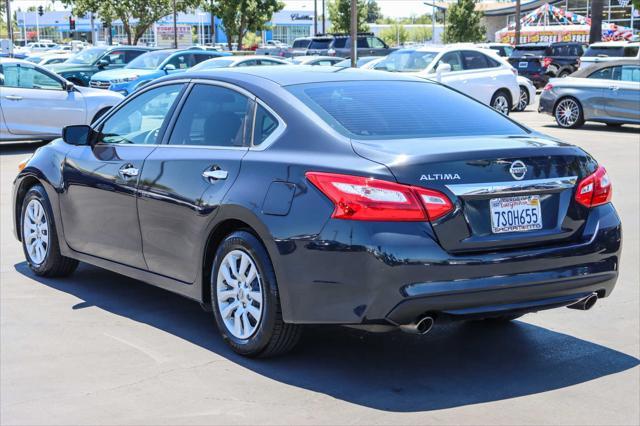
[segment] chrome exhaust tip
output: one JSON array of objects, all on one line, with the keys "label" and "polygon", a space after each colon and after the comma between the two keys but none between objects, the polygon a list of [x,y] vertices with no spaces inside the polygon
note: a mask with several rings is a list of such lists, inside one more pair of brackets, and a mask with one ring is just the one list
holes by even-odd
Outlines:
[{"label": "chrome exhaust tip", "polygon": [[411,323],[398,326],[402,331],[413,334],[417,334],[422,335],[427,334],[432,328],[435,322],[434,318],[429,316],[421,317],[418,321]]},{"label": "chrome exhaust tip", "polygon": [[591,309],[596,303],[598,299],[598,295],[595,292],[573,304],[566,306],[571,309],[583,310],[585,311]]}]

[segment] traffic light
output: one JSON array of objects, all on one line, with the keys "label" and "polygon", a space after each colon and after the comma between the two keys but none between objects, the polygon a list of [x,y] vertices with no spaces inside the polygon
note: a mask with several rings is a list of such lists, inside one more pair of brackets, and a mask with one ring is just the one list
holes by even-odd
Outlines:
[{"label": "traffic light", "polygon": [[71,31],[75,31],[76,27],[76,23],[74,18],[71,15],[69,18],[69,30]]},{"label": "traffic light", "polygon": [[39,7],[38,5],[37,11],[39,16],[43,16],[44,12],[44,9],[42,5],[40,5]]}]

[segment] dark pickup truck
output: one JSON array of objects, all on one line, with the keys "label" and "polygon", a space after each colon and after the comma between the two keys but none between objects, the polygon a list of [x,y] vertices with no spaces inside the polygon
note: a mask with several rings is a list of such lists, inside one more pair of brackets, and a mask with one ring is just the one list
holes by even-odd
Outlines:
[{"label": "dark pickup truck", "polygon": [[[306,55],[334,56],[348,58],[351,56],[351,37],[347,34],[326,34],[312,37],[306,51]],[[377,37],[372,33],[359,33],[357,37],[357,51],[358,57],[369,56],[385,56],[396,50],[388,46],[384,41]]]},{"label": "dark pickup truck", "polygon": [[540,43],[520,45],[516,46],[509,58],[511,65],[518,70],[519,75],[529,78],[534,84],[538,88],[544,87],[550,78],[565,77],[571,74],[577,70],[579,66],[579,59],[585,52],[587,45],[579,42],[557,42],[555,43]]}]

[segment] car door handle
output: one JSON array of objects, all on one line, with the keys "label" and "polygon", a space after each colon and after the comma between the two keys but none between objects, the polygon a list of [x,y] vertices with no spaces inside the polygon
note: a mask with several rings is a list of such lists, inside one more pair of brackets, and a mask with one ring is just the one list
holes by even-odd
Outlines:
[{"label": "car door handle", "polygon": [[139,170],[136,168],[130,165],[126,165],[121,168],[120,167],[119,173],[122,177],[126,179],[127,178],[135,177],[139,175]]},{"label": "car door handle", "polygon": [[612,85],[608,87],[610,88],[608,89],[615,91],[619,90],[619,86]]},{"label": "car door handle", "polygon": [[207,179],[214,180],[222,180],[226,179],[228,175],[228,171],[217,169],[219,170],[210,170],[203,172],[202,176]]},{"label": "car door handle", "polygon": [[5,96],[6,99],[11,100],[18,101],[24,99],[20,96],[14,95],[9,95]]}]

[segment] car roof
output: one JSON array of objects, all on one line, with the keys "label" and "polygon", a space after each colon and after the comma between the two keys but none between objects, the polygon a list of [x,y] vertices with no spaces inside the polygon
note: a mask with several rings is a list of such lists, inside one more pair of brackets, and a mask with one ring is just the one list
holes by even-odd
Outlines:
[{"label": "car roof", "polygon": [[630,65],[640,66],[640,60],[634,59],[624,59],[620,60],[608,61],[598,63],[590,66],[587,68],[576,71],[576,72],[570,76],[579,78],[585,77],[601,69],[615,66]]},{"label": "car roof", "polygon": [[[227,76],[234,79],[241,79],[251,76],[271,81],[281,86],[325,82],[352,81],[418,81],[429,82],[429,80],[422,79],[415,77],[377,71],[365,70],[354,68],[344,68],[329,66],[302,67],[297,65],[285,65],[281,66],[265,66],[202,70],[190,71],[190,77],[194,79],[210,79],[214,80],[222,76]],[[177,80],[181,76],[175,76]]]}]

